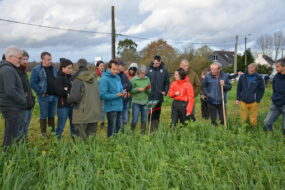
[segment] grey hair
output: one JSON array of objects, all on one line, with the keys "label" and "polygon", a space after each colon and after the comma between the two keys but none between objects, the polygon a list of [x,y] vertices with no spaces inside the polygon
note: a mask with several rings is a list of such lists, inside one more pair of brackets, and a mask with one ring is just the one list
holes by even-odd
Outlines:
[{"label": "grey hair", "polygon": [[254,66],[256,68],[257,68],[257,64],[256,63],[252,63],[248,65],[248,68]]},{"label": "grey hair", "polygon": [[215,62],[211,64],[211,66],[214,65],[218,66],[219,69],[222,69],[222,67],[221,63],[217,62]]},{"label": "grey hair", "polygon": [[147,73],[147,67],[144,65],[140,65],[138,68],[137,72],[138,74],[143,73]]},{"label": "grey hair", "polygon": [[188,63],[189,65],[189,61],[187,59],[183,59],[182,58],[181,63],[184,62]]},{"label": "grey hair", "polygon": [[6,59],[11,56],[15,56],[20,55],[22,56],[23,54],[23,50],[20,49],[14,46],[11,46],[7,48],[6,47],[5,54]]}]

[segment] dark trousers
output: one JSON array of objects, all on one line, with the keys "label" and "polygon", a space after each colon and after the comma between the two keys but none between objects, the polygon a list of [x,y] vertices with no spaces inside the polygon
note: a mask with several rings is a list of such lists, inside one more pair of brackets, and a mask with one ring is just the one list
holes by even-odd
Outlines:
[{"label": "dark trousers", "polygon": [[208,108],[207,101],[201,98],[200,100],[201,104],[201,108],[202,118],[205,119],[209,119],[209,112]]},{"label": "dark trousers", "polygon": [[122,112],[120,111],[113,111],[111,112],[106,112],[108,123],[107,136],[109,137],[115,134],[116,133],[117,133],[121,130],[123,125],[122,118]]},{"label": "dark trousers", "polygon": [[212,124],[216,126],[218,125],[216,121],[217,119],[217,117],[219,117],[220,123],[222,126],[224,123],[223,112],[223,108],[222,104],[217,104],[219,105],[213,104],[212,104],[208,102],[207,105],[211,121]]},{"label": "dark trousers", "polygon": [[89,123],[87,124],[74,124],[74,126],[75,130],[74,130],[76,135],[80,137],[80,138],[84,140],[91,136],[96,136],[97,129],[98,123]]},{"label": "dark trousers", "polygon": [[159,121],[160,119],[161,110],[162,102],[159,102],[152,110],[151,118],[150,119],[150,114],[149,116],[149,120],[152,119],[150,120],[152,121],[156,120]]},{"label": "dark trousers", "polygon": [[6,110],[2,112],[5,122],[4,137],[3,143],[4,149],[5,149],[13,143],[13,141],[15,141],[19,140],[20,136],[24,135],[23,130],[23,123],[22,125],[24,115],[24,111],[17,110],[19,111],[11,110]]},{"label": "dark trousers", "polygon": [[185,124],[186,119],[187,121],[186,113],[186,109],[188,102],[184,101],[180,101],[174,100],[172,104],[172,108],[171,113],[172,123],[173,125],[177,125],[178,122],[178,118],[182,124]]}]

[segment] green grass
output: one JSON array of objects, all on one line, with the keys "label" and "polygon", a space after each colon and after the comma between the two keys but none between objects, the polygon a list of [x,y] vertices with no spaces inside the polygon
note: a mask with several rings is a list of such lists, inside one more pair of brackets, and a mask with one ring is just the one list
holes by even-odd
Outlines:
[{"label": "green grass", "polygon": [[[198,122],[191,123],[185,128],[169,129],[171,99],[166,99],[163,108],[160,129],[151,136],[145,135],[133,134],[128,129],[125,134],[120,134],[109,139],[106,138],[106,129],[99,131],[96,138],[91,138],[86,141],[77,140],[75,144],[69,139],[69,130],[65,131],[64,139],[59,141],[54,138],[44,140],[40,138],[38,122],[38,107],[35,108],[30,131],[30,143],[13,146],[9,152],[0,154],[0,189],[6,190],[15,189],[119,189],[255,189],[285,189],[285,148],[284,144],[285,140],[280,132],[281,120],[277,121],[274,133],[267,134],[262,131],[262,122],[268,111],[270,103],[271,89],[267,89],[264,99],[260,105],[259,126],[253,129],[239,125],[238,108],[234,103],[236,86],[230,93],[228,103],[229,127],[225,129],[223,126],[213,127],[206,121],[200,119],[200,105],[198,100],[196,106]],[[0,127],[3,130],[3,120]]]}]

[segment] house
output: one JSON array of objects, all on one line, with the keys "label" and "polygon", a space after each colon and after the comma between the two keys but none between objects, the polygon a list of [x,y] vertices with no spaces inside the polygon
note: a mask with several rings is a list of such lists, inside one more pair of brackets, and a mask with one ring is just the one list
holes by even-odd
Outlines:
[{"label": "house", "polygon": [[270,67],[274,66],[274,62],[271,57],[267,56],[268,55],[259,54],[255,60],[255,63],[258,65],[263,65],[272,66]]},{"label": "house", "polygon": [[214,62],[218,62],[222,64],[222,67],[226,67],[230,66],[234,64],[234,52],[232,51],[227,51],[221,50],[223,51],[214,51],[209,57],[209,61]]}]

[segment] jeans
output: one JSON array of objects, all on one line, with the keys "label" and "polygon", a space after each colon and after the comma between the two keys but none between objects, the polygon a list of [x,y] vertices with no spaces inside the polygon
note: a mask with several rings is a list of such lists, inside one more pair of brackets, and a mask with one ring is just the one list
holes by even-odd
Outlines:
[{"label": "jeans", "polygon": [[72,135],[75,134],[75,129],[73,124],[72,123],[72,111],[73,111],[72,107],[60,107],[62,108],[58,108],[57,112],[58,120],[57,125],[56,134],[58,138],[59,139],[60,139],[62,134],[64,130],[65,124],[67,120],[68,119],[69,119],[70,127],[70,131]]},{"label": "jeans", "polygon": [[4,138],[3,142],[4,150],[14,142],[12,141],[17,141],[22,134],[22,129],[21,129],[23,125],[22,124],[24,113],[24,111],[22,110],[2,110],[2,113],[5,121]]},{"label": "jeans", "polygon": [[136,125],[138,121],[140,112],[141,114],[141,123],[144,124],[146,123],[147,117],[147,110],[146,110],[144,105],[140,105],[140,104],[133,103],[132,106],[132,120],[131,125]]},{"label": "jeans", "polygon": [[109,137],[115,134],[116,133],[118,133],[121,129],[122,131],[122,124],[123,126],[122,119],[122,112],[120,111],[113,111],[111,112],[106,112],[108,123],[107,136]]},{"label": "jeans", "polygon": [[278,118],[281,113],[282,117],[282,121],[283,120],[282,124],[283,134],[285,131],[285,105],[284,105],[281,107],[276,106],[273,102],[270,108],[270,110],[266,117],[264,121],[264,130],[268,131],[272,131],[273,130],[272,126],[273,124]]},{"label": "jeans", "polygon": [[40,119],[53,118],[54,118],[56,110],[57,100],[58,99],[54,96],[49,95],[42,97],[38,97],[38,99],[40,110]]},{"label": "jeans", "polygon": [[22,130],[22,134],[27,137],[28,135],[28,131],[32,115],[32,110],[24,110],[23,113],[23,119],[22,123],[23,125]]},{"label": "jeans", "polygon": [[124,100],[123,104],[122,119],[124,125],[128,123],[128,116],[130,107],[130,103],[131,99],[127,98],[129,99]]},{"label": "jeans", "polygon": [[219,120],[220,120],[222,126],[224,124],[223,109],[223,108],[222,104],[212,104],[208,102],[207,106],[208,108],[209,113],[211,120],[212,125],[216,126],[218,125],[216,121],[217,117],[218,116],[219,116]]}]

